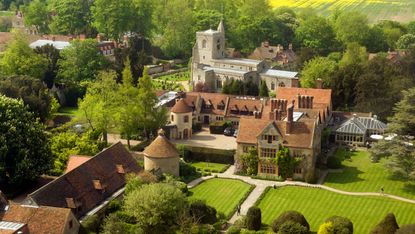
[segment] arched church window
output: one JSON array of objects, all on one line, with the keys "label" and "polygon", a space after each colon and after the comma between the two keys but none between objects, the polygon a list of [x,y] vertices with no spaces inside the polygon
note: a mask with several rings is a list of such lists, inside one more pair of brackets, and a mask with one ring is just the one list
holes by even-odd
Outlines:
[{"label": "arched church window", "polygon": [[204,40],[202,42],[202,48],[206,48],[207,46],[207,42],[208,41]]}]

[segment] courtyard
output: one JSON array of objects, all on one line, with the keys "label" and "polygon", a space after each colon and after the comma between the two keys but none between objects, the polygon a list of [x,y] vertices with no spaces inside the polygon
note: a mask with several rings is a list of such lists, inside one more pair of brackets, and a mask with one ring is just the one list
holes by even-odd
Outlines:
[{"label": "courtyard", "polygon": [[415,205],[383,197],[361,196],[353,196],[334,193],[330,191],[314,188],[288,186],[275,189],[270,189],[258,205],[262,212],[262,223],[269,224],[283,212],[289,210],[295,210],[301,212],[309,222],[311,231],[317,231],[320,225],[328,218],[334,215],[343,216],[348,218],[353,222],[355,233],[369,233],[372,228],[383,219],[386,214],[392,212],[395,214],[399,225],[407,224],[415,222]]},{"label": "courtyard", "polygon": [[236,139],[235,137],[230,136],[226,136],[222,134],[210,134],[209,129],[207,128],[202,128],[202,130],[193,134],[191,139],[185,140],[173,140],[171,141],[175,144],[181,144],[185,145],[201,147],[218,149],[229,150],[235,150],[237,146]]}]

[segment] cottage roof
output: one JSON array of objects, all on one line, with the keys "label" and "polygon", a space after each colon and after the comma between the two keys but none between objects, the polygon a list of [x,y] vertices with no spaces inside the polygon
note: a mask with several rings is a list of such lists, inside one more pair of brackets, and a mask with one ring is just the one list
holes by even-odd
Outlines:
[{"label": "cottage roof", "polygon": [[239,130],[237,140],[238,143],[253,144],[257,144],[257,137],[262,133],[263,129],[271,123],[273,123],[276,128],[282,135],[282,141],[284,146],[298,148],[312,148],[313,144],[315,124],[315,121],[311,120],[312,121],[292,122],[290,134],[286,133],[286,121],[273,121],[261,119],[241,118],[239,125]]},{"label": "cottage roof", "polygon": [[278,87],[276,91],[276,98],[279,99],[287,99],[290,104],[293,99],[297,102],[297,99],[298,95],[305,95],[312,96],[314,97],[313,102],[313,107],[315,103],[316,104],[323,104],[327,106],[331,106],[331,96],[332,92],[331,89],[319,89],[307,88],[285,87]]},{"label": "cottage roof", "polygon": [[144,152],[143,152],[146,157],[155,158],[175,158],[179,157],[179,153],[174,144],[172,143],[165,137],[164,132],[160,132],[158,136],[149,146],[145,148]]},{"label": "cottage roof", "polygon": [[196,102],[198,95],[203,105],[207,103],[211,104],[210,108],[206,108],[206,106],[202,105],[201,108],[200,112],[202,113],[206,113],[220,115],[225,115],[225,110],[219,109],[218,106],[223,106],[223,104],[225,108],[228,103],[229,95],[217,93],[211,93],[195,92],[191,92],[186,94],[186,101],[190,100],[194,100]]},{"label": "cottage roof", "polygon": [[186,103],[184,99],[179,99],[181,100],[178,100],[171,110],[172,113],[188,113],[193,111],[191,107]]},{"label": "cottage roof", "polygon": [[[232,96],[229,102],[229,106],[227,110],[226,116],[230,117],[231,116],[243,116],[248,114],[252,115],[254,114],[249,112],[254,112],[256,111],[261,112],[263,107],[262,106],[262,101],[259,99],[248,97],[242,97]],[[238,111],[237,113],[235,112]]]},{"label": "cottage roof", "polygon": [[[9,227],[13,226],[16,228],[20,228],[26,224],[27,224],[30,233],[49,234],[59,234],[64,233],[65,226],[71,221],[71,209],[65,208],[61,208],[41,206],[28,206],[12,203],[7,211],[0,213],[0,221],[5,225],[9,226]],[[3,231],[0,226],[0,233],[8,233]],[[76,220],[72,221],[76,223]]]},{"label": "cottage roof", "polygon": [[[132,156],[120,142],[117,143],[102,151],[75,169],[61,176],[28,195],[28,197],[23,204],[34,205],[60,207],[64,208],[69,207],[68,201],[80,208],[75,214],[78,219],[100,204],[106,199],[124,186],[126,182],[125,177],[125,173],[137,173],[141,170],[136,161]],[[98,189],[94,181],[100,183],[102,189]]]}]

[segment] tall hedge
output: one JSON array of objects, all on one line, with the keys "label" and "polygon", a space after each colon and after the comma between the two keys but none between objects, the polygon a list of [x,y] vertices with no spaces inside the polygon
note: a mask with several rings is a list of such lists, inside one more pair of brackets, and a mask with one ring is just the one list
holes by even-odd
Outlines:
[{"label": "tall hedge", "polygon": [[371,234],[394,234],[399,228],[394,214],[389,212],[383,220],[372,229]]},{"label": "tall hedge", "polygon": [[300,213],[296,211],[285,211],[277,218],[272,222],[271,227],[272,225],[272,230],[276,233],[278,233],[284,223],[289,222],[295,222],[300,224],[303,226],[309,231],[310,227],[307,221],[304,216]]},{"label": "tall hedge", "polygon": [[247,213],[245,223],[246,221],[246,227],[250,230],[254,230],[258,231],[261,227],[261,212],[260,208],[254,206],[249,208]]},{"label": "tall hedge", "polygon": [[198,200],[197,201],[193,201],[190,205],[189,211],[191,216],[195,217],[197,219],[198,223],[207,224],[213,224],[217,221],[216,214],[217,213],[216,209],[210,206],[206,205],[206,203],[202,201]]}]

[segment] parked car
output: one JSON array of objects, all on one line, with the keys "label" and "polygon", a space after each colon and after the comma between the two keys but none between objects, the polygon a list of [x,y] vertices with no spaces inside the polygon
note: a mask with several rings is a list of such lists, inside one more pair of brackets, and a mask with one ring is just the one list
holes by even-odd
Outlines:
[{"label": "parked car", "polygon": [[232,127],[227,127],[224,131],[224,135],[227,136],[233,136],[233,135],[235,131]]},{"label": "parked car", "polygon": [[233,136],[236,138],[238,134],[238,130],[235,130]]}]

